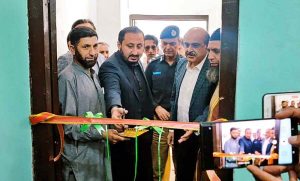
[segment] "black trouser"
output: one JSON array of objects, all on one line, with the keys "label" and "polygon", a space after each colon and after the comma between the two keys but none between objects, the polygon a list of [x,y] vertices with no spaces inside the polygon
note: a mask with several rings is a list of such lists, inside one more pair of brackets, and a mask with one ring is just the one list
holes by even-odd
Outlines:
[{"label": "black trouser", "polygon": [[[134,181],[135,161],[135,139],[131,139],[127,141],[120,142],[114,145],[111,144],[111,157],[112,173],[113,181]],[[152,160],[151,146],[152,140],[152,133],[153,132],[149,131],[138,137],[138,161],[137,176],[136,181],[153,181]]]},{"label": "black trouser", "polygon": [[179,144],[178,141],[183,134],[185,134],[185,131],[181,130],[175,130],[174,133],[174,162],[176,166],[175,172],[176,174],[176,181],[193,181],[196,165],[198,149],[199,149],[199,138],[193,133],[188,140]]}]

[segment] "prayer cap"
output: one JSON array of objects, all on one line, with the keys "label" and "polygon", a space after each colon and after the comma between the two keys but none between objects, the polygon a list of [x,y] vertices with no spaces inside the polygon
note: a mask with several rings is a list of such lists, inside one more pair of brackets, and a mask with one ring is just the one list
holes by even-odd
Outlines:
[{"label": "prayer cap", "polygon": [[218,29],[213,32],[211,36],[209,41],[220,41],[221,39],[221,32],[219,31],[221,31],[219,27]]}]

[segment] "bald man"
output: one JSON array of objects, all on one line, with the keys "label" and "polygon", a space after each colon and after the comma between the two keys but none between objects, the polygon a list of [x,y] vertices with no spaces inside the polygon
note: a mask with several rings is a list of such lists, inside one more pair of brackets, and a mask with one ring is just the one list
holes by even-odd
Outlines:
[{"label": "bald man", "polygon": [[[174,120],[182,122],[202,122],[207,120],[207,111],[205,112],[209,104],[209,102],[216,86],[216,84],[208,81],[206,77],[206,73],[210,65],[207,55],[207,47],[209,39],[209,34],[204,29],[196,27],[189,30],[185,35],[183,41],[187,61],[179,61],[177,64],[171,100],[171,120]],[[169,133],[169,143],[171,143],[174,137],[174,161],[176,168],[176,181],[192,181],[194,176],[198,149],[199,149],[198,136],[191,131],[175,130],[174,133]]]}]

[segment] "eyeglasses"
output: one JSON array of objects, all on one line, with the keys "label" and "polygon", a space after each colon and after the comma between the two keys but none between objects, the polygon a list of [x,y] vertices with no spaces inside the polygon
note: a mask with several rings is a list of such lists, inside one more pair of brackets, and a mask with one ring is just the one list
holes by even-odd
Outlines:
[{"label": "eyeglasses", "polygon": [[184,48],[189,48],[191,46],[193,48],[198,48],[202,46],[202,44],[198,43],[192,43],[184,42],[183,44]]},{"label": "eyeglasses", "polygon": [[101,54],[105,54],[104,53],[108,54],[110,52],[108,51],[100,51]]},{"label": "eyeglasses", "polygon": [[150,46],[145,46],[145,50],[148,51],[150,50],[150,48],[153,50],[157,49],[156,48],[156,46],[154,45]]}]

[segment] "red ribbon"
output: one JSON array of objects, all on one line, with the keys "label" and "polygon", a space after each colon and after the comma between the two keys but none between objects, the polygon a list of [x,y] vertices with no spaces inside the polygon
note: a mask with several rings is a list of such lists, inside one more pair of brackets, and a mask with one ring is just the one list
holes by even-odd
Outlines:
[{"label": "red ribbon", "polygon": [[38,114],[32,115],[31,114],[29,118],[32,125],[39,124],[39,123],[52,124],[56,124],[59,132],[61,145],[60,143],[60,150],[58,155],[53,158],[51,155],[50,160],[55,162],[60,158],[63,151],[64,139],[64,135],[63,124],[107,124],[105,125],[114,124],[138,125],[147,126],[154,126],[167,128],[172,129],[179,129],[199,131],[199,123],[197,122],[186,122],[168,121],[164,121],[150,120],[150,121],[130,119],[122,119],[100,118],[90,118],[70,116],[63,116],[57,115],[47,112],[43,112]]}]

